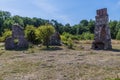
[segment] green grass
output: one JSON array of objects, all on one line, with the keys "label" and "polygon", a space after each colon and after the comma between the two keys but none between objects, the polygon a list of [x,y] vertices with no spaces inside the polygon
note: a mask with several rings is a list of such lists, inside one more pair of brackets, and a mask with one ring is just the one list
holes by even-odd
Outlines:
[{"label": "green grass", "polygon": [[107,78],[109,79],[104,79],[107,80],[120,80],[120,78]]}]

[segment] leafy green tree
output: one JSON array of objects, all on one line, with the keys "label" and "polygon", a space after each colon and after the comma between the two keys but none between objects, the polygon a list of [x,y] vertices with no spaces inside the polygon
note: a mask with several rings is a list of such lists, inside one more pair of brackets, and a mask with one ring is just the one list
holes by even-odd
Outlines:
[{"label": "leafy green tree", "polygon": [[10,18],[11,15],[10,12],[4,11],[0,11],[0,35],[2,35],[2,33],[4,30],[5,29],[3,25],[4,21],[8,18]]},{"label": "leafy green tree", "polygon": [[120,40],[120,28],[116,36],[117,41],[118,40]]},{"label": "leafy green tree", "polygon": [[88,26],[88,21],[86,20],[81,20],[80,22],[81,26]]},{"label": "leafy green tree", "polygon": [[118,22],[117,23],[115,29],[115,34],[117,35],[118,32],[120,28],[120,21]]},{"label": "leafy green tree", "polygon": [[95,23],[95,21],[91,20],[90,20],[88,24],[89,31],[90,33],[94,33]]},{"label": "leafy green tree", "polygon": [[17,15],[16,15],[12,17],[15,23],[17,23],[24,27],[24,25],[23,18],[21,16]]},{"label": "leafy green tree", "polygon": [[28,25],[33,25],[32,19],[28,17],[23,17],[23,22],[25,27]]},{"label": "leafy green tree", "polygon": [[63,25],[55,20],[52,19],[50,23],[54,26],[55,30],[61,34],[64,32],[63,29],[64,31],[63,26]]},{"label": "leafy green tree", "polygon": [[68,22],[64,27],[64,32],[71,33],[72,32],[72,28]]},{"label": "leafy green tree", "polygon": [[44,45],[46,45],[47,48],[49,48],[49,43],[50,37],[55,31],[54,27],[51,25],[48,24],[41,26],[38,28],[39,32],[39,36],[40,36],[42,40]]},{"label": "leafy green tree", "polygon": [[115,39],[117,34],[116,31],[116,26],[118,22],[116,21],[111,21],[109,22],[111,34],[112,39]]},{"label": "leafy green tree", "polygon": [[4,29],[11,29],[12,25],[15,23],[13,19],[11,18],[9,18],[5,20],[4,21],[3,25]]},{"label": "leafy green tree", "polygon": [[36,28],[32,25],[27,25],[27,27],[25,29],[25,36],[28,40],[29,41],[33,43],[33,44],[37,43],[36,30]]},{"label": "leafy green tree", "polygon": [[49,20],[47,20],[39,18],[34,17],[33,19],[32,17],[32,22],[35,27],[40,27],[38,26],[44,25],[49,23]]}]

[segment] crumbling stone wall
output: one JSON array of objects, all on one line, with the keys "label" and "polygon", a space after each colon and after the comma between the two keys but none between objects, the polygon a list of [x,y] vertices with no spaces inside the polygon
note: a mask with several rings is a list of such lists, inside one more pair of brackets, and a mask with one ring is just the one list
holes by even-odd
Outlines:
[{"label": "crumbling stone wall", "polygon": [[60,46],[61,44],[61,40],[59,32],[55,32],[50,38],[50,45],[55,45]]},{"label": "crumbling stone wall", "polygon": [[111,43],[111,37],[110,30],[108,22],[109,22],[109,18],[107,12],[107,8],[105,8],[97,10],[97,16],[95,18],[96,20],[95,25],[94,36],[95,34],[94,38],[95,37],[93,42],[92,45],[92,49],[111,49],[112,48]]},{"label": "crumbling stone wall", "polygon": [[[12,27],[12,37],[10,37],[6,38],[5,43],[5,49],[9,50],[16,49],[23,49],[28,48],[28,42],[24,37],[24,32],[22,27],[17,24],[14,24]],[[17,42],[14,41],[17,40]]]}]

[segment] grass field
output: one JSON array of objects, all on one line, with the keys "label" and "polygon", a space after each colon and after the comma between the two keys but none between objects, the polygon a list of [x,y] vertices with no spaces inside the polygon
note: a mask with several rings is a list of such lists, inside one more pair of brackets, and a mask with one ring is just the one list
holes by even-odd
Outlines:
[{"label": "grass field", "polygon": [[120,41],[112,41],[112,43],[113,49],[108,51],[109,50],[91,50],[91,41],[83,41],[79,42],[76,42],[75,47],[76,45],[75,50],[68,49],[66,46],[57,47],[59,46],[52,47],[51,49],[46,50],[40,47],[34,46],[34,47],[27,50],[19,51],[8,51],[4,50],[4,47],[2,43],[0,45],[0,80],[120,80]]}]

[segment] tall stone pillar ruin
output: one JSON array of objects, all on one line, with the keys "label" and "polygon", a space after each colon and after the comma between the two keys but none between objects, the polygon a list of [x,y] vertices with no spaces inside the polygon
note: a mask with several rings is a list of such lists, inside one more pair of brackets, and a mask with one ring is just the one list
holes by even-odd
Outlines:
[{"label": "tall stone pillar ruin", "polygon": [[112,49],[111,42],[111,37],[109,25],[109,17],[107,12],[107,8],[102,8],[104,9],[100,9],[96,11],[97,16],[96,14],[95,18],[96,22],[95,23],[94,38],[94,40],[92,44],[92,49]]}]

